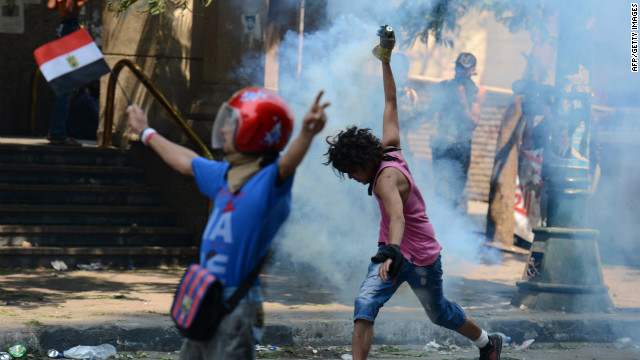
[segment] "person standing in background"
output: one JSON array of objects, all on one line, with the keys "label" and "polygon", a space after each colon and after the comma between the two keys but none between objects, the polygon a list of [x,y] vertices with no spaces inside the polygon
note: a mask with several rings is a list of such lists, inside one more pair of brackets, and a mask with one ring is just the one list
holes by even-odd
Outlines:
[{"label": "person standing in background", "polygon": [[[82,146],[73,137],[68,137],[66,128],[71,98],[71,92],[56,96],[50,127],[46,137],[51,145]],[[59,11],[60,21],[56,29],[56,38],[60,38],[73,32],[81,28],[78,18],[81,9],[89,0],[47,0],[47,8]]]},{"label": "person standing in background", "polygon": [[476,57],[470,53],[464,52],[459,54],[455,63],[455,75],[453,79],[440,82],[437,86],[432,100],[425,116],[427,121],[433,120],[438,113],[437,132],[429,138],[432,151],[435,193],[438,194],[456,210],[463,214],[467,214],[467,201],[465,192],[471,156],[471,147],[473,132],[479,121],[482,107],[485,99],[486,91],[482,86],[477,86],[470,77],[476,74]]}]

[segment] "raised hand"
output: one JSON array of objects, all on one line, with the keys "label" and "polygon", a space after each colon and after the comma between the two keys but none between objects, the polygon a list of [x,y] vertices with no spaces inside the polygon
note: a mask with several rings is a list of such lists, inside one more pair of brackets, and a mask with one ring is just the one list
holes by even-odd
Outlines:
[{"label": "raised hand", "polygon": [[380,46],[387,49],[393,49],[395,45],[395,35],[394,31],[392,27],[388,25],[382,25],[379,30],[378,28],[377,34],[380,38]]},{"label": "raised hand", "polygon": [[380,38],[380,44],[375,47],[372,51],[373,55],[380,60],[386,63],[390,63],[391,53],[395,45],[395,35],[394,31],[392,27],[388,25],[382,25],[378,30],[377,34]]},{"label": "raised hand", "polygon": [[136,103],[127,107],[126,112],[129,117],[129,122],[133,131],[137,134],[141,134],[143,130],[148,127],[148,121],[147,117],[145,113]]},{"label": "raised hand", "polygon": [[325,111],[323,110],[331,104],[329,102],[325,102],[320,105],[320,100],[324,92],[325,91],[321,90],[316,97],[315,101],[311,106],[306,114],[303,119],[303,123],[301,131],[308,134],[314,135],[320,132],[324,127],[327,120],[327,117]]}]

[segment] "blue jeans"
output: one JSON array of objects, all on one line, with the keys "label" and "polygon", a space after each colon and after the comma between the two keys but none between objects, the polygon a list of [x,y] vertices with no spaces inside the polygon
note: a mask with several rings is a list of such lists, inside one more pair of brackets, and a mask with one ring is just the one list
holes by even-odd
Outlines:
[{"label": "blue jeans", "polygon": [[[71,93],[56,96],[53,111],[53,113],[48,134],[55,140],[65,140],[67,136],[66,124],[68,116],[71,97]],[[80,29],[77,19],[63,19],[61,21],[56,29],[56,36],[59,38]]]},{"label": "blue jeans", "polygon": [[[402,283],[407,282],[425,310],[429,318],[434,324],[456,331],[466,322],[466,315],[463,309],[457,304],[448,300],[444,296],[442,286],[442,271],[440,255],[437,260],[429,266],[415,266],[405,259],[400,272],[395,280],[395,284],[391,283],[390,279],[383,283],[378,274],[378,270],[381,264],[370,263],[367,276],[361,285],[360,292],[355,301],[354,320],[361,319],[374,322],[380,309],[393,295]],[[377,251],[384,249],[386,245],[381,245]]]}]

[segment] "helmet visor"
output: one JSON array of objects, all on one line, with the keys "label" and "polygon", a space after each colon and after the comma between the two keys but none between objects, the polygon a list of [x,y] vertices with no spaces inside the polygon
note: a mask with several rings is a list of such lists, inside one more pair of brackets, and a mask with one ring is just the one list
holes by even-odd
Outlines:
[{"label": "helmet visor", "polygon": [[237,129],[238,122],[240,115],[239,111],[237,109],[230,106],[225,102],[220,107],[213,125],[211,141],[211,147],[214,149],[224,149],[225,145],[235,146],[234,141]]}]

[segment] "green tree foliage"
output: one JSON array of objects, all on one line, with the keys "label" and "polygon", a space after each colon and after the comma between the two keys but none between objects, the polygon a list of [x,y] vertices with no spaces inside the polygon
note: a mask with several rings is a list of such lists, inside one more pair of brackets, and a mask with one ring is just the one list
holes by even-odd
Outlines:
[{"label": "green tree foliage", "polygon": [[[157,15],[166,11],[168,6],[178,9],[188,10],[187,0],[143,0],[139,7],[139,12],[148,12],[153,15]],[[138,0],[108,0],[107,5],[108,11],[112,12],[117,16],[127,13],[134,4],[138,3]],[[210,5],[212,0],[200,0],[201,5],[206,7]]]},{"label": "green tree foliage", "polygon": [[457,25],[460,18],[472,12],[483,12],[487,11],[493,13],[496,19],[507,27],[511,33],[525,31],[529,33],[539,42],[546,42],[553,41],[547,29],[547,22],[549,18],[555,11],[547,0],[418,0],[401,2],[400,11],[409,14],[417,14],[403,26],[412,44],[418,40],[426,44],[431,38],[437,45],[453,46],[453,38],[462,29]]},{"label": "green tree foliage", "polygon": [[[546,26],[548,18],[553,14],[554,10],[549,0],[405,0],[398,3],[397,10],[407,15],[407,21],[402,26],[410,40],[409,44],[419,41],[426,43],[431,39],[438,45],[447,46],[453,46],[453,37],[462,30],[458,24],[460,18],[472,12],[490,12],[513,33],[525,31],[531,34],[535,41],[543,43],[552,41]],[[142,12],[148,12],[154,15],[162,13],[169,7],[188,10],[187,0],[141,0],[138,9]],[[108,10],[118,16],[127,12],[138,0],[108,0]],[[305,0],[307,9],[322,8],[327,6],[327,0]],[[212,0],[199,0],[202,6],[209,6]],[[389,0],[376,0],[384,3]]]}]

